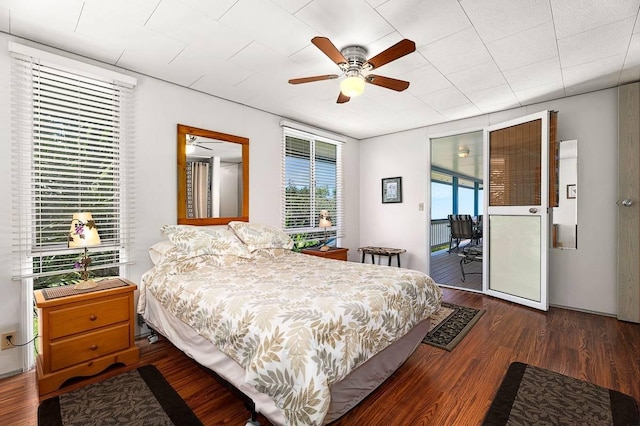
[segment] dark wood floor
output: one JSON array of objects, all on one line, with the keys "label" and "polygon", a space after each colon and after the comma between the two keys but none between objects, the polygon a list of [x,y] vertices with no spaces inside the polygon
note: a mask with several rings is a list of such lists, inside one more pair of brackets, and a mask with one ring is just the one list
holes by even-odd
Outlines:
[{"label": "dark wood floor", "polygon": [[[556,308],[544,313],[472,292],[444,289],[444,301],[486,309],[486,313],[456,348],[451,352],[422,344],[400,369],[376,391],[335,424],[344,425],[475,425],[480,423],[510,362],[521,361],[626,393],[640,401],[640,325],[618,321],[613,318]],[[200,367],[166,341],[149,346],[144,339],[138,342],[143,354],[141,364],[155,364],[206,425],[243,425],[249,415],[240,400],[220,385]],[[0,380],[0,424],[35,425],[38,400],[34,371]],[[65,391],[84,385],[85,381],[68,386]],[[118,369],[107,372],[107,376],[122,372]],[[269,425],[265,418],[261,418],[261,425]],[[105,374],[91,381],[105,378]]]},{"label": "dark wood floor", "polygon": [[[467,289],[482,291],[482,262],[472,262],[464,265],[466,279],[462,281],[463,276],[461,271],[460,262],[461,258],[458,252],[454,250],[448,253],[446,249],[431,253],[430,264],[430,275],[436,283],[443,285]],[[467,244],[468,240],[461,245]]]}]

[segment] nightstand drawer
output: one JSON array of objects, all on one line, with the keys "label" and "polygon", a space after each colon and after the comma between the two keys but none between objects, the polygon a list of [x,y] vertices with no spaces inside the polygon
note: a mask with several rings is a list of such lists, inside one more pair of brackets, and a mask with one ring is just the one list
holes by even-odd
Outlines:
[{"label": "nightstand drawer", "polygon": [[93,303],[86,303],[79,306],[55,310],[49,313],[49,338],[52,340],[62,337],[78,333],[129,320],[130,316],[129,299],[127,296],[123,296]]},{"label": "nightstand drawer", "polygon": [[55,342],[51,342],[48,349],[51,356],[51,371],[55,371],[75,364],[89,360],[129,347],[130,336],[129,331],[130,328],[128,322],[112,327],[106,329],[84,334]]}]

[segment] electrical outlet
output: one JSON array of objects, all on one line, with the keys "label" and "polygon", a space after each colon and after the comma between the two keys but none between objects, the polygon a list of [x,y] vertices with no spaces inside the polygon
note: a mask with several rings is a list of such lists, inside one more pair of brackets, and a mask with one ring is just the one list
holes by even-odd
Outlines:
[{"label": "electrical outlet", "polygon": [[16,347],[10,343],[9,342],[8,337],[10,337],[12,342],[15,344],[17,341],[17,331],[9,331],[11,332],[2,333],[0,336],[0,350],[10,349]]}]

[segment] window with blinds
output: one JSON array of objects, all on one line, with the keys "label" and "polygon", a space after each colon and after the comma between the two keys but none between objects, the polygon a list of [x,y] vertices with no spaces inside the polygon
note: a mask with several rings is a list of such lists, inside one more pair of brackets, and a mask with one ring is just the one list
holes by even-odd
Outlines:
[{"label": "window with blinds", "polygon": [[68,249],[67,244],[73,213],[91,211],[101,239],[100,246],[88,248],[92,260],[90,271],[92,276],[119,275],[121,266],[131,262],[133,218],[131,194],[133,182],[130,175],[133,158],[133,84],[96,77],[85,72],[73,72],[67,64],[62,66],[29,54],[12,51],[12,163],[15,180],[13,187],[14,279],[34,279],[34,288],[73,283],[79,280],[77,263],[84,249]]},{"label": "window with blinds", "polygon": [[[292,235],[298,249],[313,245],[324,240],[326,232],[330,245],[337,245],[336,240],[344,235],[343,179],[342,168],[342,143],[283,126],[283,143],[282,224],[284,230]],[[319,226],[319,217],[322,210],[328,211],[332,226],[325,229]]]}]

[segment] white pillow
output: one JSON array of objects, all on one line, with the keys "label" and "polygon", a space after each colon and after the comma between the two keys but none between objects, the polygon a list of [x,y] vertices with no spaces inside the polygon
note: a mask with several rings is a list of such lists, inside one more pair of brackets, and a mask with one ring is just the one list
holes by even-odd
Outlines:
[{"label": "white pillow", "polygon": [[272,226],[262,224],[237,221],[231,221],[229,226],[248,248],[252,252],[259,249],[292,249],[294,244],[289,235],[278,229]]},{"label": "white pillow", "polygon": [[154,265],[158,264],[164,255],[171,249],[176,246],[169,240],[163,240],[158,242],[153,245],[148,249],[151,260]]},{"label": "white pillow", "polygon": [[162,230],[176,247],[183,257],[194,257],[202,255],[230,255],[247,258],[251,258],[251,254],[248,249],[236,235],[232,231],[225,227],[203,227],[183,225],[164,225]]}]

